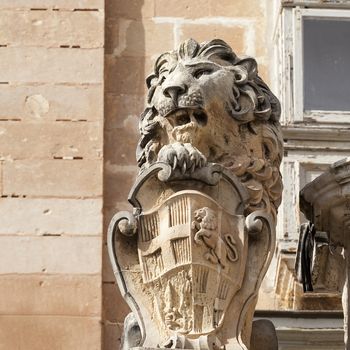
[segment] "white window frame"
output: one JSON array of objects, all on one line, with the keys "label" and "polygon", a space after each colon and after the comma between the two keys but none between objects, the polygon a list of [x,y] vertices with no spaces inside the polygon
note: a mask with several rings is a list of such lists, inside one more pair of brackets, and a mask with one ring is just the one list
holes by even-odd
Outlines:
[{"label": "white window frame", "polygon": [[293,96],[294,122],[298,123],[303,122],[307,122],[311,120],[320,123],[350,124],[350,111],[328,111],[318,110],[304,111],[304,92],[303,79],[304,75],[303,56],[303,18],[329,18],[333,19],[338,18],[345,18],[350,20],[350,10],[318,9],[308,9],[297,7],[293,9],[293,22],[294,40],[293,51],[294,61],[293,78],[294,82],[293,91]]}]

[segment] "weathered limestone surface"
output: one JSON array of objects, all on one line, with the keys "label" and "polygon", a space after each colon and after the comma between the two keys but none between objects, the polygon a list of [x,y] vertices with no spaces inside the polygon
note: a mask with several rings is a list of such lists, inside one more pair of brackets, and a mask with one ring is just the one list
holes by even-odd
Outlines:
[{"label": "weathered limestone surface", "polygon": [[102,202],[100,198],[92,199],[69,199],[15,198],[3,198],[0,202],[0,210],[3,215],[1,222],[1,230],[2,234],[11,235],[27,233],[33,235],[61,235],[65,234],[74,235],[99,235],[102,230],[102,222],[99,217],[102,209]]},{"label": "weathered limestone surface", "polygon": [[[3,166],[3,195],[8,196],[17,196],[56,197],[68,198],[95,197],[102,195],[102,188],[101,184],[102,180],[101,168],[102,166],[100,160],[86,160],[78,159],[76,160],[68,158],[69,159],[55,159],[43,160],[39,159],[34,162],[31,160],[20,160],[13,162],[5,162]],[[30,182],[30,187],[27,183]]]},{"label": "weathered limestone surface", "polygon": [[168,6],[161,0],[155,0],[155,14],[158,16],[173,17],[198,18],[205,17],[209,15],[213,16],[232,17],[255,17],[262,13],[262,5],[260,0],[253,0],[248,3],[243,1],[238,1],[233,4],[230,0],[225,0],[218,2],[214,0],[204,0],[200,2],[195,2],[187,0],[180,1],[172,0],[168,1]]},{"label": "weathered limestone surface", "polygon": [[[16,160],[31,159],[45,159],[49,158],[60,159],[64,158],[67,159],[97,159],[101,158],[102,152],[102,124],[98,122],[80,123],[72,123],[72,125],[63,122],[57,123],[56,127],[52,129],[52,123],[48,122],[35,123],[27,123],[24,128],[22,123],[0,123],[0,131],[3,135],[0,140],[0,159],[5,159],[9,157]],[[80,138],[82,132],[86,137]]]},{"label": "weathered limestone surface", "polygon": [[101,341],[101,329],[99,317],[44,316],[40,315],[18,316],[2,316],[1,321],[0,335],[1,345],[4,349],[46,349],[49,343],[51,349],[60,349],[75,350],[81,348],[91,350],[99,349]]},{"label": "weathered limestone surface", "polygon": [[33,276],[29,274],[18,275],[20,274],[8,274],[1,278],[0,291],[0,312],[2,316],[7,315],[44,315],[79,316],[100,317],[100,310],[101,279],[99,274],[87,276],[83,274],[69,275],[62,276],[56,275],[39,275]]},{"label": "weathered limestone surface", "polygon": [[5,9],[21,9],[23,8],[33,10],[46,10],[50,9],[67,10],[82,10],[80,11],[89,10],[93,11],[99,9],[104,10],[104,0],[42,0],[4,0],[1,5]]},{"label": "weathered limestone surface", "polygon": [[34,122],[38,123],[42,120],[46,122],[51,121],[63,122],[72,121],[78,121],[82,122],[91,121],[97,121],[101,120],[100,115],[103,105],[103,96],[100,85],[53,85],[49,84],[31,85],[4,85],[0,85],[0,102],[2,107],[0,111],[0,121],[17,121]]},{"label": "weathered limestone surface", "polygon": [[[83,49],[79,50],[75,49],[37,47],[37,48],[30,47],[26,48],[13,46],[15,47],[0,47],[0,57],[1,61],[0,66],[2,73],[1,81],[6,82],[17,83],[21,82],[29,84],[34,82],[39,83],[77,83],[81,84],[88,83],[99,84],[103,79],[103,49]],[[26,67],[25,70],[20,71],[15,67]],[[47,69],[41,69],[45,65]]]},{"label": "weathered limestone surface", "polygon": [[[145,348],[217,349],[249,349],[253,314],[260,285],[274,253],[276,214],[281,198],[282,184],[279,169],[283,151],[279,121],[280,109],[278,101],[258,75],[256,61],[251,58],[240,59],[224,41],[217,39],[200,44],[191,39],[182,43],[176,51],[166,52],[157,59],[153,73],[147,78],[148,94],[146,109],[141,115],[140,126],[141,137],[137,149],[137,158],[140,172],[129,194],[129,201],[133,207],[133,213],[119,212],[111,220],[108,236],[108,247],[114,273],[122,295],[133,312],[125,321],[123,350],[141,345]],[[270,342],[267,349],[278,345]],[[260,338],[257,330],[254,340]],[[274,332],[271,339],[277,339]]]},{"label": "weathered limestone surface", "polygon": [[[41,235],[43,236],[26,236],[20,235],[8,236],[4,235],[0,240],[1,247],[3,251],[0,257],[0,274],[20,273],[27,274],[45,273],[54,274],[99,274],[101,261],[101,240],[99,236],[73,237],[63,235],[53,236]],[[15,259],[16,264],[10,264],[7,262]]]},{"label": "weathered limestone surface", "polygon": [[[50,12],[52,11],[2,10],[0,16],[0,42],[5,43],[10,42],[14,45],[19,46],[33,46],[68,47],[74,46],[74,48],[98,48],[103,46],[103,39],[104,27],[102,24],[104,19],[104,15],[102,11],[76,11],[72,12],[60,11]],[[14,31],[11,25],[16,19],[17,23],[17,31]],[[16,33],[21,32],[20,36]]]},{"label": "weathered limestone surface", "polygon": [[0,173],[0,301],[0,349],[96,350],[101,348],[102,338],[102,239],[103,221],[102,210],[103,130],[104,0],[0,0]]}]

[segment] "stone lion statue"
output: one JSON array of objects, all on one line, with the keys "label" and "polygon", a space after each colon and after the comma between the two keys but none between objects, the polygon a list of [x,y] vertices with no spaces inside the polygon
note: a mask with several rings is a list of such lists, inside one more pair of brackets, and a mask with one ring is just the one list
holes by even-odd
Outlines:
[{"label": "stone lion statue", "polygon": [[147,78],[148,94],[147,106],[140,119],[140,138],[137,151],[137,159],[142,171],[157,161],[166,162],[183,172],[192,171],[199,167],[203,167],[207,162],[220,164],[240,178],[250,194],[250,204],[246,214],[259,209],[266,209],[276,218],[277,209],[281,200],[282,183],[279,168],[283,153],[283,142],[279,123],[280,107],[278,100],[258,75],[257,64],[253,58],[239,58],[225,41],[217,39],[199,44],[192,38],[180,44],[179,49],[161,54],[155,64],[153,73]]}]

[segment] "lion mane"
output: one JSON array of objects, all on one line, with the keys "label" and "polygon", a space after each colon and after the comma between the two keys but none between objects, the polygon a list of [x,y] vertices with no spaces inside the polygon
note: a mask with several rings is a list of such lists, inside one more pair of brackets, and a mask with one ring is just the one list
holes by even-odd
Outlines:
[{"label": "lion mane", "polygon": [[225,111],[234,124],[238,125],[239,131],[238,137],[244,138],[249,137],[260,137],[262,148],[261,152],[257,152],[251,147],[247,147],[246,155],[238,157],[231,152],[207,158],[209,162],[218,163],[238,176],[246,187],[250,195],[250,203],[247,213],[260,209],[267,209],[276,219],[277,209],[281,202],[282,182],[279,168],[283,154],[283,141],[279,122],[280,114],[280,105],[278,100],[259,76],[256,61],[251,57],[239,58],[227,43],[218,39],[200,44],[193,39],[189,39],[181,44],[177,50],[164,53],[155,62],[154,71],[146,80],[148,90],[147,105],[140,118],[139,126],[141,135],[137,149],[137,159],[141,172],[157,161],[158,153],[167,141],[164,137],[165,130],[160,120],[160,115],[165,112],[157,109],[154,103],[155,90],[160,87],[166,77],[179,62],[192,59],[216,62],[233,75],[231,87],[233,92],[228,93],[228,102],[225,107]]},{"label": "lion mane", "polygon": [[198,228],[202,228],[206,229],[213,230],[217,229],[217,220],[214,211],[207,207],[202,208],[195,211],[195,219],[197,223],[198,221]]}]

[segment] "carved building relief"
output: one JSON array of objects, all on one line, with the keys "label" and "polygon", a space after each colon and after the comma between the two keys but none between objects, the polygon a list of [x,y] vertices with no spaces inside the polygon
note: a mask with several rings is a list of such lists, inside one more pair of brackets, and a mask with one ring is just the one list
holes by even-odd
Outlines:
[{"label": "carved building relief", "polygon": [[268,267],[274,250],[276,215],[281,198],[282,183],[279,168],[283,152],[279,121],[279,102],[258,75],[256,61],[251,58],[239,59],[225,42],[218,39],[200,44],[191,39],[181,44],[178,50],[162,54],[156,62],[154,72],[146,79],[149,90],[148,104],[140,120],[140,139],[137,152],[140,173],[129,195],[129,201],[133,207],[133,213],[123,212],[116,214],[109,227],[108,246],[112,264],[120,290],[133,312],[141,332],[141,338],[133,343],[150,348],[217,349],[249,349],[251,324],[259,287]]}]

